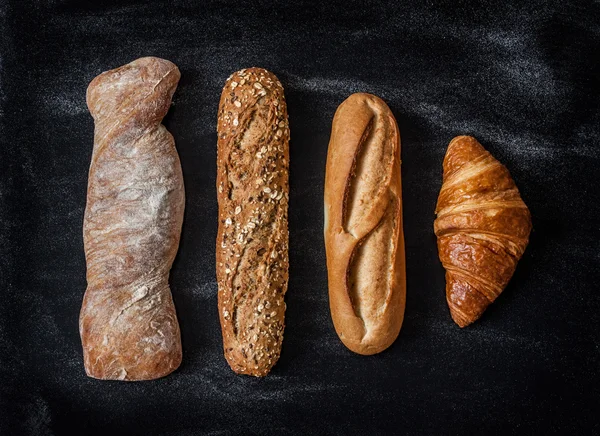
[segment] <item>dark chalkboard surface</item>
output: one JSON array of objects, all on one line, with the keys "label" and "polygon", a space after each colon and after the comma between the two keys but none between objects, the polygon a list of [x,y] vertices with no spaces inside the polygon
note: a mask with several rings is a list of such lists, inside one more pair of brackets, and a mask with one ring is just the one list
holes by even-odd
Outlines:
[{"label": "dark chalkboard surface", "polygon": [[[341,2],[103,1],[0,1],[0,411],[0,435],[93,434],[449,434],[540,433],[599,434],[599,419],[600,157],[600,4],[596,1],[485,2],[477,7],[466,1]],[[183,75],[165,124],[174,135],[183,166],[187,201],[181,245],[170,279],[182,331],[184,358],[180,369],[162,380],[139,383],[102,382],[85,377],[78,328],[78,315],[86,283],[81,231],[94,126],[85,104],[85,87],[96,74],[151,54],[177,63]],[[216,112],[222,85],[231,72],[247,66],[261,66],[276,73],[286,89],[291,129],[290,271],[285,338],[281,359],[267,379],[234,376],[223,358],[217,312],[214,267],[217,210],[215,190]],[[404,326],[396,343],[377,357],[352,355],[337,339],[329,314],[322,226],[324,169],[331,122],[336,106],[356,90],[377,94],[389,104],[401,128],[408,293]],[[457,134],[471,134],[508,167],[532,213],[534,228],[529,246],[508,288],[476,324],[461,331],[450,319],[444,296],[444,272],[438,259],[432,226],[445,146]]]}]

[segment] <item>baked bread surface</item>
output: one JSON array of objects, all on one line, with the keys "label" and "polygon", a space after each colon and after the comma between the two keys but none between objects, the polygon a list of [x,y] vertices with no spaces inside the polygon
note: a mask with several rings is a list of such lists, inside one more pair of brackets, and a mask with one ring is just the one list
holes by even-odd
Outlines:
[{"label": "baked bread surface", "polygon": [[287,110],[282,85],[274,74],[261,68],[248,68],[236,72],[226,81],[221,97],[218,116],[217,191],[219,210],[219,222],[216,246],[216,271],[218,286],[218,306],[223,339],[224,355],[232,370],[239,374],[265,376],[279,359],[283,337],[285,308],[284,298],[288,282],[288,204],[289,132]]},{"label": "baked bread surface", "polygon": [[184,188],[180,162],[172,136],[161,123],[168,110],[180,76],[178,68],[171,62],[158,58],[146,57],[98,75],[87,88],[87,104],[95,122],[94,145],[89,174],[87,198],[83,227],[84,246],[87,268],[87,286],[80,314],[80,327],[85,369],[89,376],[100,379],[123,380],[149,380],[167,375],[180,365],[182,355],[179,326],[168,282],[169,272],[178,248],[184,210]]},{"label": "baked bread surface", "polygon": [[395,118],[386,104],[374,95],[358,93],[350,96],[339,106],[334,117],[327,159],[325,187],[325,221],[324,232],[327,261],[330,307],[335,329],[342,342],[352,351],[366,355],[378,353],[390,346],[398,336],[403,321],[406,290],[400,162],[400,137]]},{"label": "baked bread surface", "polygon": [[475,138],[468,136],[458,136],[450,142],[443,162],[443,184],[438,198],[434,226],[440,259],[446,271],[446,297],[452,318],[461,328],[475,322],[505,288],[526,248],[532,226],[530,213],[506,167],[496,160]]}]

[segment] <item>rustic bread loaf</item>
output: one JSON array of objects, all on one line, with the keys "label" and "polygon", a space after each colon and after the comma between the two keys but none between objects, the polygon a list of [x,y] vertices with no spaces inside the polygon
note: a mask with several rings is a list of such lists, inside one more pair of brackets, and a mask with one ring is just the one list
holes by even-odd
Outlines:
[{"label": "rustic bread loaf", "polygon": [[334,117],[328,152],[325,185],[325,226],[324,230],[329,286],[330,308],[335,328],[342,342],[352,351],[366,355],[378,353],[389,347],[398,336],[403,321],[405,302],[405,271],[400,162],[400,138],[395,118],[385,103],[377,97],[369,94],[358,93],[352,95],[340,105]]},{"label": "rustic bread loaf", "polygon": [[80,328],[86,373],[90,376],[101,379],[132,380],[154,379],[168,374],[179,366],[182,358],[179,326],[168,282],[169,273],[178,248],[184,210],[184,188],[180,164],[173,138],[161,122],[168,110],[180,76],[178,68],[171,62],[157,58],[147,57],[99,75],[90,84],[87,91],[87,104],[95,122],[94,146],[89,174],[87,201],[83,227],[84,244],[87,267],[87,287],[80,315]]},{"label": "rustic bread loaf", "polygon": [[217,193],[219,209],[219,222],[216,249],[216,270],[218,285],[218,303],[225,357],[233,370],[240,374],[265,376],[279,359],[283,337],[285,306],[284,300],[288,279],[288,203],[289,133],[287,112],[282,85],[272,73],[260,68],[250,68],[234,73],[226,82],[220,101],[218,119]]}]

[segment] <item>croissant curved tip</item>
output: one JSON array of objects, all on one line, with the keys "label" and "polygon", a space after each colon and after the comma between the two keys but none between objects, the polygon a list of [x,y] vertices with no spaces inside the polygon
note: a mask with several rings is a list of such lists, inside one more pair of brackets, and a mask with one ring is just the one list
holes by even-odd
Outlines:
[{"label": "croissant curved tip", "polygon": [[450,141],[449,146],[455,143],[456,142],[464,140],[476,140],[473,136],[467,135],[460,135],[455,137]]},{"label": "croissant curved tip", "polygon": [[447,288],[446,297],[451,316],[454,321],[459,327],[463,328],[473,323],[478,320],[486,309],[492,302],[489,300],[468,282],[462,279],[458,279],[451,274],[447,276]]},{"label": "croissant curved tip", "polygon": [[448,156],[449,150],[457,146],[462,146],[463,153],[468,153],[483,151],[483,147],[475,137],[468,135],[461,135],[454,137],[450,142],[446,153]]},{"label": "croissant curved tip", "polygon": [[461,312],[452,307],[450,307],[450,313],[453,320],[460,328],[464,328],[468,326],[473,323],[476,319],[469,319]]}]

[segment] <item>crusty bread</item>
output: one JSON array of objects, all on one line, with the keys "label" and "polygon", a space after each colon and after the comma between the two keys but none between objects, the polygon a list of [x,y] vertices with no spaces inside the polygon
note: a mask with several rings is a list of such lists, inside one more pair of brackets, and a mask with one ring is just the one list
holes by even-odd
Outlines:
[{"label": "crusty bread", "polygon": [[402,223],[402,209],[399,131],[394,117],[387,105],[379,98],[370,94],[358,93],[352,95],[339,106],[334,117],[328,152],[325,185],[325,242],[328,272],[330,307],[335,328],[342,342],[352,351],[366,355],[378,353],[390,346],[398,336],[403,321],[405,302],[405,262]]},{"label": "crusty bread", "polygon": [[283,337],[285,306],[284,300],[288,279],[288,203],[289,133],[287,112],[282,85],[272,73],[260,68],[248,68],[235,73],[227,80],[220,101],[218,119],[217,193],[219,208],[219,223],[216,247],[216,272],[218,284],[218,303],[225,357],[233,370],[238,373],[264,377],[279,359]]},{"label": "crusty bread", "polygon": [[149,380],[167,375],[180,365],[182,354],[179,328],[168,282],[169,273],[178,248],[184,210],[184,187],[180,163],[172,136],[160,122],[168,110],[180,76],[178,68],[170,61],[149,57],[101,74],[90,83],[87,92],[87,104],[95,122],[94,146],[89,174],[87,201],[83,229],[88,283],[80,314],[80,328],[86,372],[89,376],[100,379],[131,380]]}]

